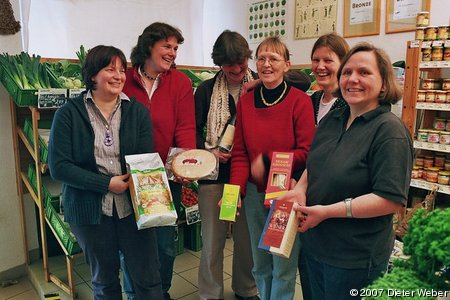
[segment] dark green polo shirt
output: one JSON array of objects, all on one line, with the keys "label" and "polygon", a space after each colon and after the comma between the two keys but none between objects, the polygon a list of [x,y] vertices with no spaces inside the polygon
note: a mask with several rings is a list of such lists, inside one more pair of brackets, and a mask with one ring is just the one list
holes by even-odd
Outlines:
[{"label": "dark green polo shirt", "polygon": [[[354,198],[365,194],[372,193],[393,201],[406,204],[413,159],[413,149],[411,137],[401,120],[390,112],[390,104],[385,104],[356,118],[347,131],[346,125],[350,111],[348,107],[331,111],[321,122],[316,133],[307,161],[308,178],[307,205],[327,205],[342,201],[346,198]],[[302,235],[303,246],[307,252],[321,261],[337,267],[348,268],[364,268],[372,264],[376,265],[388,258],[392,249],[394,235],[392,225],[392,215],[363,219],[354,219],[338,218],[328,219]]]}]

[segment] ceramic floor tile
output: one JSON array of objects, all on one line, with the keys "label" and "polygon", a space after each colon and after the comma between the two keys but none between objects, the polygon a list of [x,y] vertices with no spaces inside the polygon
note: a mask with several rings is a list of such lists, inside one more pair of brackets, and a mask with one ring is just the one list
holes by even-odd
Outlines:
[{"label": "ceramic floor tile", "polygon": [[81,264],[79,264],[74,266],[74,270],[76,274],[77,273],[83,281],[90,281],[91,279],[91,274],[89,266],[85,263]]},{"label": "ceramic floor tile", "polygon": [[175,299],[177,300],[197,300],[199,299],[199,295],[198,291],[197,291],[193,293],[182,297],[180,298]]},{"label": "ceramic floor tile", "polygon": [[186,252],[176,257],[174,265],[174,271],[175,273],[179,273],[187,270],[195,268],[199,266],[199,258],[191,253],[192,252]]},{"label": "ceramic floor tile", "polygon": [[184,250],[187,252],[188,252],[197,257],[200,259],[201,255],[201,250],[199,251],[194,251],[186,249]]},{"label": "ceramic floor tile", "polygon": [[[29,290],[24,292],[10,298],[6,298],[5,299],[12,300],[39,300],[40,298],[37,293],[33,290]],[[2,298],[0,299],[4,299],[4,298]]]},{"label": "ceramic floor tile", "polygon": [[196,287],[198,287],[198,277],[199,267],[198,267],[182,272],[178,273],[178,275],[184,279],[189,282]]},{"label": "ceramic floor tile", "polygon": [[223,269],[224,273],[226,273],[231,276],[232,274],[232,265],[233,257],[232,255],[230,256],[224,257]]},{"label": "ceramic floor tile", "polygon": [[233,250],[233,242],[232,238],[227,238],[225,242],[225,249],[226,249],[232,252]]},{"label": "ceramic floor tile", "polygon": [[180,276],[176,274],[175,273],[172,279],[172,285],[169,291],[169,295],[170,294],[172,298],[177,299],[187,296],[197,291],[197,287],[192,284],[191,283]]},{"label": "ceramic floor tile", "polygon": [[4,287],[0,287],[0,299],[8,299],[19,294],[30,291],[35,293],[33,286],[27,277],[23,277],[15,280],[19,282],[16,284],[12,284],[8,286]]}]

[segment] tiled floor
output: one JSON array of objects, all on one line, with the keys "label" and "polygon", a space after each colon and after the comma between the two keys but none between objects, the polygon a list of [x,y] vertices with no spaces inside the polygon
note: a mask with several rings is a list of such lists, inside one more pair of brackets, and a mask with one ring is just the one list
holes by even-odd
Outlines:
[{"label": "tiled floor", "polygon": [[[6,299],[11,300],[34,300],[43,299],[43,295],[49,293],[58,293],[62,300],[71,299],[68,295],[52,283],[45,282],[43,274],[42,263],[43,262],[39,261],[29,266],[29,277],[19,278],[19,283],[3,288],[0,285],[0,300]],[[198,294],[198,276],[199,261],[201,252],[195,252],[187,250],[175,259],[174,273],[171,290],[169,291],[173,299],[190,300],[199,299]],[[90,272],[82,257],[74,262],[74,277],[75,289],[79,300],[88,300],[92,299],[92,288],[90,280]],[[225,298],[230,300],[235,299],[231,287],[232,245],[232,240],[228,239],[226,243],[224,265],[224,276]],[[50,270],[61,279],[66,280],[67,276],[64,257],[61,256],[57,257],[50,257],[49,262]],[[302,298],[299,282],[299,277],[297,277],[295,300],[301,300]],[[34,288],[32,282],[37,283]],[[127,299],[124,295],[123,299]]]}]

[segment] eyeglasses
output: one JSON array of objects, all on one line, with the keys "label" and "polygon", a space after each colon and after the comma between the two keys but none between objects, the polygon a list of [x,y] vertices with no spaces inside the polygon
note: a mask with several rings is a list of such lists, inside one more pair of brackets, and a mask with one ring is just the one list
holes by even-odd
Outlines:
[{"label": "eyeglasses", "polygon": [[264,65],[267,61],[270,65],[275,65],[285,60],[274,57],[257,57],[256,59],[256,63],[260,65]]}]

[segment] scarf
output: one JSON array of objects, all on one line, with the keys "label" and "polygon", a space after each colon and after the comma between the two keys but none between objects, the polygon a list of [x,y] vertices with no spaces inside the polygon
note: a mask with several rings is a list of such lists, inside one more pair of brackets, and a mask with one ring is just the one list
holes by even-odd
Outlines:
[{"label": "scarf", "polygon": [[[208,149],[212,149],[216,148],[221,135],[230,117],[229,102],[229,95],[227,83],[223,71],[219,71],[216,78],[213,89],[210,106],[207,118],[205,148]],[[240,85],[239,94],[239,98],[241,93],[243,83],[254,80],[250,70],[248,69]]]}]

